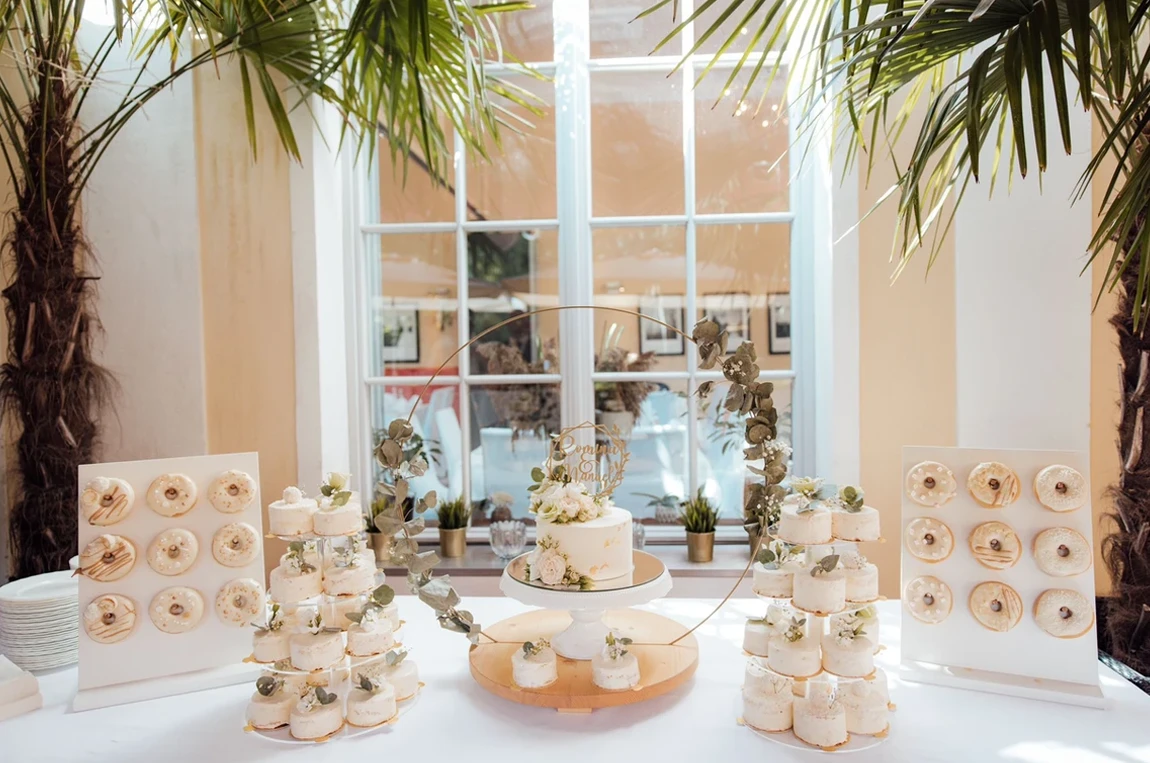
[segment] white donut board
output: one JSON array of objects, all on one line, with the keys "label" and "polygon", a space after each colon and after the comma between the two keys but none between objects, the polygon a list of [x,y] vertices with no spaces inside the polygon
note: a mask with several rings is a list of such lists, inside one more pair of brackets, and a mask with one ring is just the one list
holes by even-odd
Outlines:
[{"label": "white donut board", "polygon": [[[78,526],[78,550],[102,534],[122,535],[133,543],[138,557],[128,575],[112,582],[98,582],[79,575],[79,681],[73,710],[85,710],[161,697],[254,680],[259,666],[241,662],[251,654],[253,628],[232,626],[220,620],[215,611],[215,594],[225,583],[238,578],[251,578],[266,586],[263,549],[246,567],[227,567],[216,562],[212,553],[212,539],[218,528],[238,521],[254,526],[263,544],[262,513],[257,452],[85,465],[78,467],[79,492],[95,477],[114,477],[127,481],[136,493],[132,510],[121,522],[106,526],[91,526],[80,511]],[[114,644],[101,644],[86,636],[82,618],[85,606],[99,595],[115,593],[129,597],[136,605],[136,622],[129,637]],[[174,585],[195,588],[204,598],[204,614],[197,628],[182,634],[170,634],[157,629],[147,611],[153,596]],[[190,570],[171,577],[155,572],[147,562],[147,547],[160,532],[177,527],[196,534],[200,552]],[[192,510],[172,519],[156,513],[147,505],[146,494],[152,480],[163,474],[185,474],[195,482],[199,496]],[[245,511],[228,515],[215,509],[207,497],[214,478],[229,470],[246,471],[255,481],[258,490]]]},{"label": "white donut board", "polygon": [[[1095,599],[1093,566],[1077,576],[1053,577],[1042,572],[1034,561],[1033,544],[1036,534],[1050,527],[1069,527],[1080,533],[1093,550],[1091,501],[1073,512],[1054,512],[1039,504],[1034,491],[1034,478],[1042,468],[1058,464],[1073,467],[1085,477],[1089,496],[1089,456],[1083,452],[1006,450],[934,447],[904,447],[900,480],[902,517],[897,538],[901,548],[901,588],[920,575],[931,575],[949,585],[954,599],[951,614],[939,624],[920,623],[903,605],[901,623],[901,676],[907,680],[1092,707],[1106,706],[1099,682],[1096,624],[1079,638],[1063,639],[1048,635],[1034,620],[1034,602],[1043,591],[1054,588],[1074,589],[1087,598],[1093,611]],[[1020,623],[1008,632],[991,631],[973,617],[968,602],[973,587],[985,581],[1003,582],[1018,592],[1024,605]],[[969,537],[974,528],[987,521],[1003,521],[1018,534],[1023,550],[1015,566],[1001,571],[983,567],[970,552]],[[1002,462],[1019,474],[1020,498],[1001,509],[987,509],[975,501],[967,488],[967,477],[975,466],[986,461]],[[923,506],[908,497],[904,483],[911,468],[924,460],[945,464],[954,474],[958,486],[955,497],[939,508]],[[907,525],[917,517],[931,517],[944,522],[954,535],[955,549],[946,560],[932,564],[909,554],[905,533]]]}]

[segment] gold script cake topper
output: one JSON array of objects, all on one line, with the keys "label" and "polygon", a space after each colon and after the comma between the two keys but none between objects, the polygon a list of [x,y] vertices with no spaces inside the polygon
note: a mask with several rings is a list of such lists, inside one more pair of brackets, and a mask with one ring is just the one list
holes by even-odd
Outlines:
[{"label": "gold script cake topper", "polygon": [[[630,454],[617,426],[607,427],[590,422],[585,422],[565,429],[553,435],[549,454],[546,464],[547,474],[553,478],[560,476],[557,471],[564,473],[570,480],[597,485],[598,489],[594,494],[595,499],[607,498],[622,483],[625,470]],[[582,430],[592,430],[595,436],[593,444],[581,443],[575,433]]]}]

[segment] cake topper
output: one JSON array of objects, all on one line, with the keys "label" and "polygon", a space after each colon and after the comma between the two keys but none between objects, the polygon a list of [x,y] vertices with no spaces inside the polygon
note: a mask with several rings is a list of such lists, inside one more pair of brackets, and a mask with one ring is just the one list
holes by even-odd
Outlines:
[{"label": "cake topper", "polygon": [[[552,478],[596,484],[599,489],[593,494],[594,500],[606,499],[622,483],[625,470],[630,454],[617,426],[609,428],[589,421],[564,429],[553,435],[548,457],[545,463],[545,473]],[[592,430],[596,435],[594,444],[581,444],[575,433],[583,430]]]}]

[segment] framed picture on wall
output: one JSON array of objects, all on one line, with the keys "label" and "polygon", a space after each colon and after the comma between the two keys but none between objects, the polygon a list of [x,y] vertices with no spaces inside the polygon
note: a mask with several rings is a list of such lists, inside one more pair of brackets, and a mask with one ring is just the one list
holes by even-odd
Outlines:
[{"label": "framed picture on wall", "polygon": [[733,349],[738,347],[743,341],[751,341],[751,299],[749,293],[736,292],[732,293],[716,293],[703,295],[701,302],[702,313],[716,320],[720,327],[727,330],[729,337],[728,346]]},{"label": "framed picture on wall", "polygon": [[790,293],[773,293],[767,295],[768,323],[768,350],[770,355],[783,355],[791,353],[791,312]]},{"label": "framed picture on wall", "polygon": [[[640,353],[651,352],[658,356],[668,356],[683,355],[685,350],[684,336],[653,321],[639,319]],[[639,297],[639,312],[643,315],[670,325],[682,332],[685,320],[683,295],[656,295]]]},{"label": "framed picture on wall", "polygon": [[419,312],[413,304],[393,303],[382,307],[379,327],[382,344],[382,362],[387,363],[411,363],[420,361]]}]

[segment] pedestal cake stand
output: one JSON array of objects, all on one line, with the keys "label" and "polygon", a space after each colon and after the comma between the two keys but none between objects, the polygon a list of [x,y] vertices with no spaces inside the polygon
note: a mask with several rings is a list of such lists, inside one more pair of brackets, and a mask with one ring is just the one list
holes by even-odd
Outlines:
[{"label": "pedestal cake stand", "polygon": [[[645,552],[634,551],[634,572],[629,576],[601,582],[591,590],[557,589],[528,581],[526,573],[527,553],[509,562],[499,585],[504,594],[525,604],[547,608],[511,617],[484,629],[485,639],[471,648],[470,661],[472,675],[480,685],[497,696],[523,704],[581,712],[644,701],[668,693],[689,680],[698,664],[698,645],[693,635],[685,635],[689,627],[652,612],[628,609],[665,596],[673,587],[670,575],[662,561]],[[602,650],[608,630],[634,640],[629,650],[637,656],[640,667],[640,684],[632,690],[614,691],[601,689],[592,683],[590,659]],[[511,657],[525,642],[548,638],[558,657],[558,680],[546,687],[527,690],[516,685],[512,678]]]}]

